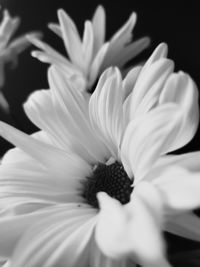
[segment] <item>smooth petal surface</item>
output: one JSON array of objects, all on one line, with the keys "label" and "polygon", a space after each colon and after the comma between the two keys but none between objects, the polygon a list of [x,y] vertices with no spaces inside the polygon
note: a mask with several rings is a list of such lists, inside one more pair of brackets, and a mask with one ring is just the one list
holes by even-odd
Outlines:
[{"label": "smooth petal surface", "polygon": [[82,47],[80,37],[77,29],[74,23],[64,10],[60,9],[59,11],[58,9],[58,17],[61,28],[65,46],[69,56],[71,60],[76,66],[81,68],[82,70],[84,69],[83,62]]},{"label": "smooth petal surface", "polygon": [[200,221],[199,217],[191,212],[192,213],[185,213],[176,215],[178,216],[173,216],[170,218],[169,219],[165,226],[165,230],[179,236],[190,239],[200,242]]},{"label": "smooth petal surface", "polygon": [[88,266],[88,251],[87,246],[90,240],[95,222],[95,209],[81,207],[68,210],[66,204],[66,210],[61,210],[58,212],[53,213],[49,216],[35,224],[26,233],[19,243],[11,260],[11,266],[15,267],[22,266],[32,267],[41,266],[45,267],[70,266]]},{"label": "smooth petal surface", "polygon": [[118,69],[115,68],[106,70],[100,79],[96,89],[92,95],[89,102],[89,112],[91,120],[95,128],[98,128],[100,133],[101,133],[106,141],[106,143],[115,157],[117,157],[118,153],[119,143],[120,145],[121,136],[123,128],[123,124],[122,95],[122,82],[121,75]]},{"label": "smooth petal surface", "polygon": [[153,63],[147,68],[144,70],[142,69],[138,78],[135,85],[134,89],[132,93],[132,98],[130,112],[130,119],[132,119],[139,115],[143,114],[149,110],[156,104],[159,99],[160,93],[166,80],[169,75],[173,70],[174,65],[172,61],[167,59],[163,59],[161,58]]},{"label": "smooth petal surface", "polygon": [[[163,152],[173,141],[180,126],[181,120],[181,115],[176,106],[171,104],[172,105],[164,105],[156,108],[147,114],[136,119],[131,121],[127,127],[126,131],[125,131],[121,147],[121,156],[122,162],[126,170],[130,177],[134,177],[134,181],[135,185],[139,181],[144,178],[145,174],[148,173]],[[173,117],[173,120],[170,119]]]},{"label": "smooth petal surface", "polygon": [[84,149],[82,155],[84,159],[84,153],[87,157],[88,162],[92,162],[101,161],[105,156],[107,152],[104,147],[100,140],[96,137],[89,120],[88,104],[84,97],[84,95],[74,88],[73,85],[65,76],[60,70],[52,66],[49,71],[49,81],[53,96],[53,99],[58,117],[63,120],[63,125],[72,138],[75,137],[78,143],[80,143]]},{"label": "smooth petal surface", "polygon": [[77,176],[79,177],[83,175],[83,173],[87,174],[90,169],[89,165],[84,161],[76,155],[71,153],[67,153],[67,152],[37,140],[30,136],[0,121],[0,132],[1,136],[20,148],[29,155],[38,161],[38,165],[39,164],[56,175],[59,175],[60,178],[65,179],[67,175],[75,177]]},{"label": "smooth petal surface", "polygon": [[105,26],[106,20],[105,15],[105,11],[103,7],[104,6],[99,5],[96,9],[92,20],[93,30],[94,38],[94,42],[93,55],[96,55],[97,52],[103,44],[105,39]]},{"label": "smooth petal surface", "polygon": [[153,184],[157,186],[161,192],[168,212],[173,212],[171,213],[190,210],[200,207],[200,196],[199,192],[200,184],[199,174],[194,174],[181,168],[175,167],[170,168],[164,172],[161,176],[153,180]]},{"label": "smooth petal surface", "polygon": [[170,266],[164,257],[163,250],[163,242],[160,234],[162,209],[162,203],[159,195],[155,189],[146,183],[142,183],[135,187],[131,202],[125,206],[123,206],[116,200],[111,198],[105,193],[99,193],[98,197],[100,204],[100,210],[99,219],[96,228],[96,236],[97,244],[106,255],[114,259],[118,259],[126,257],[131,258],[142,266]]},{"label": "smooth petal surface", "polygon": [[166,151],[169,152],[177,149],[187,144],[193,137],[196,132],[199,122],[199,117],[198,90],[194,82],[190,77],[190,76],[182,72],[175,74],[171,74],[166,83],[160,96],[159,104],[169,103],[170,102],[177,103],[180,107],[183,113],[184,118],[181,126],[176,138],[173,143]]}]

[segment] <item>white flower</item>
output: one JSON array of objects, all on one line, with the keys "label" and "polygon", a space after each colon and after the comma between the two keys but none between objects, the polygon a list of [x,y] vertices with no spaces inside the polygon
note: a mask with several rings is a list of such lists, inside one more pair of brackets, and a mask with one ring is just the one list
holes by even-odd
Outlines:
[{"label": "white flower", "polygon": [[166,153],[181,147],[191,140],[196,130],[199,118],[197,89],[191,78],[185,73],[173,73],[173,63],[166,58],[166,45],[160,45],[138,74],[138,68],[133,69],[123,81],[118,68],[110,68],[102,74],[95,91],[91,96],[74,89],[73,85],[60,70],[54,66],[48,70],[50,90],[42,90],[34,93],[25,105],[25,111],[29,117],[42,131],[30,136],[2,122],[0,124],[0,134],[19,148],[12,149],[4,156],[0,170],[0,205],[1,209],[0,230],[0,256],[9,259],[7,263],[9,267],[37,267],[73,266],[116,267],[133,266],[137,263],[146,267],[169,267],[165,254],[165,248],[161,234],[162,230],[171,232],[200,241],[200,220],[188,211],[200,205],[200,194],[199,163],[200,153],[192,153],[179,156],[165,156]]},{"label": "white flower", "polygon": [[[9,105],[6,100],[2,92],[1,93],[1,88],[3,87],[5,80],[4,67],[6,63],[10,63],[14,66],[13,67],[17,64],[17,60],[18,54],[19,54],[25,50],[30,44],[27,40],[25,36],[26,35],[23,35],[11,41],[10,40],[18,28],[20,23],[20,19],[21,18],[17,17],[12,18],[9,13],[8,10],[4,10],[2,22],[0,24],[0,107],[4,109],[7,113],[9,109]],[[41,35],[37,32],[29,32],[30,36],[35,37]]]},{"label": "white flower", "polygon": [[80,90],[90,89],[91,87],[97,79],[98,75],[109,66],[117,66],[121,68],[129,61],[136,56],[149,45],[149,38],[145,37],[133,42],[132,42],[132,31],[136,22],[136,14],[132,12],[132,14],[124,26],[119,30],[115,34],[109,41],[105,43],[105,11],[102,6],[98,6],[94,14],[92,21],[86,21],[82,41],[75,24],[71,18],[67,14],[64,10],[58,10],[58,14],[59,24],[49,24],[50,29],[63,39],[65,47],[69,57],[69,59],[65,58],[51,47],[45,43],[32,37],[27,38],[42,51],[32,51],[32,55],[42,61],[48,63],[63,67],[66,75],[75,77],[79,86],[78,86]]}]

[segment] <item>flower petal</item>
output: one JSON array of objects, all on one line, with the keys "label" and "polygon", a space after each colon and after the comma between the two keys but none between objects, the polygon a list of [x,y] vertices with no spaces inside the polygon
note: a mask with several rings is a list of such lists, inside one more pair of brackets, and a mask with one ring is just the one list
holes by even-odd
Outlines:
[{"label": "flower petal", "polygon": [[99,50],[102,45],[103,45],[105,38],[105,19],[106,21],[105,15],[105,11],[103,7],[104,6],[99,5],[96,9],[94,15],[92,19],[92,23],[94,36],[94,42],[93,55],[95,56]]},{"label": "flower petal", "polygon": [[0,132],[1,136],[12,143],[20,148],[26,153],[38,161],[38,165],[39,164],[56,175],[58,175],[62,179],[66,179],[66,176],[79,177],[86,173],[88,174],[90,168],[88,164],[76,155],[71,153],[68,153],[51,145],[49,145],[41,141],[37,140],[30,136],[18,130],[13,127],[6,124],[7,123],[0,122]]},{"label": "flower petal", "polygon": [[0,237],[1,235],[0,244],[0,255],[4,257],[10,257],[12,254],[18,242],[29,227],[33,226],[41,220],[46,220],[51,218],[55,218],[57,215],[57,219],[63,218],[64,216],[75,217],[81,216],[84,213],[91,213],[90,209],[88,209],[87,205],[82,204],[83,206],[82,208],[78,207],[80,205],[72,203],[72,204],[58,205],[39,210],[35,212],[28,214],[13,216],[5,217],[0,219]]},{"label": "flower petal", "polygon": [[165,227],[166,231],[170,232],[176,235],[178,235],[185,238],[191,239],[195,241],[200,241],[200,218],[196,215],[192,213],[184,213],[182,214],[177,215],[179,216],[174,216],[167,222]]},{"label": "flower petal", "polygon": [[146,112],[152,108],[157,102],[159,99],[160,93],[166,80],[169,75],[173,70],[174,65],[172,61],[167,59],[160,59],[152,63],[149,67],[144,70],[142,69],[135,85],[134,89],[132,93],[132,97],[130,113],[130,118],[133,119],[133,118]]},{"label": "flower petal", "polygon": [[77,140],[72,145],[76,145],[76,142],[80,143],[83,148],[83,152],[81,155],[84,159],[87,155],[88,162],[92,162],[101,161],[105,156],[107,152],[105,149],[105,147],[97,138],[91,126],[89,118],[88,109],[88,104],[84,97],[84,95],[74,88],[73,89],[73,85],[61,71],[55,67],[51,67],[49,71],[49,81],[53,96],[53,100],[55,104],[55,108],[58,116],[62,121],[63,126],[70,136],[70,141],[73,140],[73,136]]},{"label": "flower petal", "polygon": [[194,174],[176,166],[170,168],[163,173],[160,177],[154,179],[153,182],[159,189],[161,192],[165,201],[165,205],[167,208],[169,213],[173,212],[171,213],[183,211],[190,210],[200,207],[200,193],[199,195],[200,187],[200,183],[199,174]]},{"label": "flower petal", "polygon": [[130,42],[132,37],[132,31],[135,25],[136,21],[136,13],[132,13],[130,17],[126,23],[119,29],[111,39],[110,41],[110,45],[105,59],[102,65],[102,69],[106,69],[107,67],[112,65],[113,60],[115,60],[115,57],[120,53],[124,46]]},{"label": "flower petal", "polygon": [[184,118],[178,134],[172,145],[168,148],[167,152],[175,150],[183,146],[189,142],[193,137],[196,132],[198,126],[199,120],[199,113],[198,94],[198,90],[194,82],[190,77],[190,76],[182,72],[175,74],[171,74],[166,83],[160,96],[159,104],[162,104],[172,102],[178,104],[182,110]]},{"label": "flower petal", "polygon": [[95,223],[95,213],[94,209],[89,209],[79,208],[79,210],[76,209],[69,211],[60,210],[60,212],[53,213],[45,219],[39,221],[30,228],[19,242],[17,247],[11,260],[11,265],[16,267],[21,266],[33,267],[40,266],[46,267],[65,266],[75,266],[81,262],[82,266],[88,266],[88,251],[87,247],[91,237]]},{"label": "flower petal", "polygon": [[71,60],[77,67],[81,67],[82,71],[84,69],[83,62],[82,49],[82,45],[79,34],[75,25],[71,18],[70,18],[64,10],[60,9],[59,11],[58,9],[58,17],[61,28],[65,46],[69,56]]},{"label": "flower petal", "polygon": [[83,53],[83,57],[85,68],[84,68],[86,73],[85,74],[87,77],[87,70],[88,70],[92,60],[93,53],[94,35],[92,25],[90,21],[86,21],[85,24],[83,39],[82,48]]},{"label": "flower petal", "polygon": [[[98,127],[100,132],[104,137],[108,146],[115,157],[118,155],[118,149],[121,138],[123,128],[122,113],[123,115],[122,106],[122,81],[120,71],[116,68],[111,68],[106,71],[102,76],[99,81],[99,82],[95,91],[92,95],[90,99],[89,106],[89,110],[92,123]],[[108,79],[104,78],[108,76]],[[110,76],[107,74],[110,73]]]},{"label": "flower petal", "polygon": [[[121,147],[121,154],[122,162],[128,174],[132,177],[134,176],[134,183],[138,183],[139,180],[143,179],[146,173],[148,173],[162,153],[173,141],[180,126],[181,120],[181,115],[177,107],[171,103],[167,105],[163,105],[134,120],[131,121],[127,127],[123,139]],[[173,117],[173,120],[170,119]]]},{"label": "flower petal", "polygon": [[117,200],[111,198],[105,193],[99,193],[98,197],[100,204],[100,212],[95,234],[98,245],[104,254],[114,259],[118,259],[126,257],[127,255],[138,263],[143,266],[158,266],[156,267],[165,266],[170,266],[165,259],[163,251],[163,243],[160,232],[161,230],[161,224],[162,206],[160,196],[155,189],[150,184],[142,183],[135,187],[132,200],[126,206],[122,206]]}]

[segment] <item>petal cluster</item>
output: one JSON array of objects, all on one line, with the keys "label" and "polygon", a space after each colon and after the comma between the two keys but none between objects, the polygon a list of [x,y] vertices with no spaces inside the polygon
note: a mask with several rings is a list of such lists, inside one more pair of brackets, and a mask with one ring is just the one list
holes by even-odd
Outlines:
[{"label": "petal cluster", "polygon": [[[0,121],[0,135],[18,147],[7,152],[1,161],[0,174],[0,257],[7,260],[7,267],[33,267],[37,266],[50,267],[62,266],[77,267],[100,266],[119,267],[140,265],[146,267],[170,267],[166,254],[166,247],[162,235],[162,230],[200,241],[200,220],[190,211],[200,206],[199,152],[186,154],[179,156],[166,154],[187,144],[193,137],[199,124],[198,92],[195,84],[191,77],[183,72],[174,73],[174,63],[167,58],[167,45],[160,44],[143,66],[131,69],[123,80],[120,70],[116,67],[110,67],[102,73],[94,93],[90,94],[77,88],[77,80],[66,73],[66,68],[60,68],[58,61],[48,61],[53,65],[48,70],[49,89],[34,92],[23,106],[28,117],[41,130],[32,135],[28,135]],[[95,166],[100,163],[108,165],[117,160],[125,169],[130,179],[134,179],[130,202],[124,205],[104,192],[98,192],[99,210],[92,207],[82,196],[82,181],[91,175]],[[100,27],[100,36],[93,38],[91,32],[91,23],[86,23],[85,37],[81,44],[74,24],[63,11],[59,11],[60,26],[56,25],[50,26],[54,31],[63,37],[72,62],[65,63],[87,70],[78,63],[83,54],[75,55],[74,47],[81,53],[83,44],[88,57],[91,37],[96,43],[96,53],[103,42],[103,29],[99,25],[103,24],[104,12],[102,8],[98,8],[94,16],[92,27]],[[117,51],[117,44],[126,44],[132,30],[133,15],[130,20],[113,39],[111,54]],[[50,60],[45,51],[38,56]],[[31,37],[39,46],[43,44]]]},{"label": "petal cluster", "polygon": [[[30,45],[25,36],[26,35],[23,35],[11,41],[12,36],[14,35],[18,28],[20,23],[20,19],[21,18],[17,17],[12,18],[9,13],[8,10],[4,10],[3,14],[3,18],[0,24],[0,107],[4,110],[8,112],[9,108],[9,106],[2,92],[1,91],[2,86],[4,85],[5,79],[4,67],[6,63],[11,63],[14,68],[17,65],[18,55],[19,54],[25,50],[26,48],[30,46]],[[39,37],[40,34],[37,32],[29,32],[30,36],[35,37]]]},{"label": "petal cluster", "polygon": [[81,39],[74,21],[70,18],[64,10],[58,10],[58,16],[59,24],[55,24],[53,23],[49,24],[49,28],[60,37],[62,37],[69,59],[63,56],[47,44],[33,37],[28,36],[29,41],[41,50],[37,51],[33,51],[32,55],[42,61],[48,63],[64,68],[66,75],[69,77],[73,76],[80,90],[90,90],[92,86],[101,72],[110,66],[117,66],[121,68],[129,61],[145,49],[149,44],[149,38],[145,37],[133,42],[132,41],[132,32],[136,22],[136,14],[133,13],[125,24],[113,36],[108,42],[105,42],[105,25],[106,21],[104,8],[102,6],[98,6],[91,21],[85,21],[84,30],[82,41]]}]

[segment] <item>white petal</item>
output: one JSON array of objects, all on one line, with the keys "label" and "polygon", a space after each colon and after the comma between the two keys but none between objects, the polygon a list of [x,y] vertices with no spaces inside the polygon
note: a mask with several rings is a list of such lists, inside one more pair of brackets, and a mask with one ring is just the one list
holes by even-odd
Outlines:
[{"label": "white petal", "polygon": [[192,213],[184,213],[176,216],[172,216],[170,220],[167,222],[165,227],[166,231],[170,232],[176,235],[178,235],[185,238],[192,239],[192,240],[200,242],[200,218],[196,215]]},{"label": "white petal", "polygon": [[66,176],[70,175],[74,177],[78,176],[79,177],[87,173],[90,168],[87,163],[80,158],[74,154],[65,152],[66,151],[61,150],[36,139],[0,121],[0,135],[10,142],[22,149],[26,153],[38,161],[38,164],[40,164],[48,170],[63,179],[66,179]]},{"label": "white petal", "polygon": [[199,121],[199,113],[198,94],[198,90],[194,82],[190,77],[190,76],[182,72],[175,74],[171,74],[167,81],[165,86],[160,96],[159,104],[171,102],[177,103],[180,107],[183,113],[183,120],[182,125],[173,144],[168,148],[167,152],[175,150],[183,146],[189,142],[193,137],[198,127]]},{"label": "white petal", "polygon": [[155,189],[146,183],[141,183],[140,185],[135,187],[132,200],[126,206],[122,206],[117,200],[111,198],[105,193],[99,193],[98,197],[100,204],[100,210],[99,219],[96,228],[96,236],[97,244],[106,255],[112,258],[117,259],[123,258],[127,256],[133,259],[142,266],[158,266],[156,267],[165,266],[170,266],[165,259],[163,251],[164,248],[160,232],[161,230],[161,223],[162,205],[160,201],[160,196]]},{"label": "white petal", "polygon": [[[106,152],[103,145],[97,138],[91,126],[89,119],[88,108],[88,104],[85,99],[83,94],[74,88],[73,89],[73,85],[61,71],[56,68],[52,67],[49,71],[49,81],[55,103],[55,108],[58,115],[63,122],[63,125],[71,136],[76,138],[78,144],[80,143],[84,149],[81,156],[84,158],[87,156],[87,161],[92,162],[101,161],[105,156]],[[77,144],[73,143],[72,146]]]},{"label": "white petal", "polygon": [[50,29],[61,38],[62,38],[62,31],[60,25],[56,23],[49,23],[48,25],[49,29]]},{"label": "white petal", "polygon": [[25,266],[30,267],[41,266],[45,267],[68,266],[75,266],[81,262],[83,266],[87,266],[88,260],[88,251],[87,246],[91,236],[95,222],[95,213],[93,209],[85,209],[79,208],[79,210],[75,209],[70,211],[51,212],[53,213],[45,219],[39,222],[29,229],[19,243],[11,260],[11,266]]},{"label": "white petal", "polygon": [[93,53],[94,35],[92,25],[90,21],[86,21],[85,24],[83,39],[82,48],[83,53],[83,57],[85,68],[86,73],[84,74],[88,75],[89,66],[90,66],[92,59]]},{"label": "white petal", "polygon": [[130,17],[127,22],[123,25],[121,29],[119,29],[111,39],[110,41],[110,45],[108,50],[107,55],[103,63],[102,68],[103,69],[104,69],[112,64],[112,62],[118,54],[119,53],[120,53],[124,46],[130,42],[132,37],[132,31],[135,25],[136,21],[136,13],[132,13]]},{"label": "white petal", "polygon": [[167,44],[163,43],[162,43],[160,44],[159,44],[153,52],[152,54],[146,62],[143,67],[142,72],[146,71],[146,69],[148,69],[153,63],[162,58],[166,58],[167,57],[168,49]]},{"label": "white petal", "polygon": [[34,45],[43,51],[34,51],[32,52],[32,56],[37,58],[41,61],[47,63],[54,64],[60,66],[64,66],[67,71],[68,75],[71,75],[75,73],[80,73],[77,68],[74,67],[72,63],[50,46],[37,38],[33,36],[29,35],[27,35],[27,39]]},{"label": "white petal", "polygon": [[131,121],[127,127],[124,135],[122,144],[121,148],[121,152],[122,160],[123,164],[130,176],[134,176],[134,183],[136,183],[143,178],[146,173],[148,173],[162,153],[172,143],[180,126],[181,120],[181,115],[179,111],[176,106],[171,104],[172,105],[164,105],[156,108],[147,114],[136,119]]},{"label": "white petal", "polygon": [[121,53],[116,54],[116,56],[112,59],[111,64],[114,65],[119,66],[117,67],[121,68],[128,62],[133,58],[137,56],[139,54],[146,48],[148,47],[150,43],[150,39],[148,37],[144,37],[125,46],[120,52]]},{"label": "white petal", "polygon": [[109,45],[109,43],[105,43],[100,49],[96,55],[91,65],[91,70],[89,74],[89,81],[88,86],[91,87],[97,78],[98,74],[99,74],[101,65],[106,55]]},{"label": "white petal", "polygon": [[[195,172],[199,172],[200,170],[200,152],[198,151],[196,152],[192,152],[179,155],[167,155],[160,158],[155,166],[155,172],[161,171],[166,169],[167,168],[172,165],[175,165],[179,167],[183,167],[185,169],[189,171]],[[154,176],[156,176],[155,174]]]},{"label": "white petal", "polygon": [[[123,115],[122,108],[122,84],[121,75],[118,69],[109,69],[106,73],[102,75],[95,91],[92,95],[89,104],[89,110],[90,114],[93,124],[96,124],[96,127],[99,127],[99,130],[107,141],[109,147],[112,150],[113,156],[117,157],[119,144],[121,140],[121,136],[123,128],[122,113]],[[108,79],[103,78],[108,75]],[[109,78],[108,73],[111,73]]]},{"label": "white petal", "polygon": [[77,29],[74,23],[64,10],[60,9],[59,11],[58,9],[58,17],[61,28],[65,46],[71,60],[76,66],[81,68],[83,71],[84,67],[83,64],[82,45]]},{"label": "white petal", "polygon": [[64,147],[67,151],[69,148],[69,137],[67,137],[65,133],[63,133],[60,123],[61,123],[55,111],[55,109],[52,100],[52,95],[50,90],[40,90],[31,94],[28,99],[23,106],[27,116],[36,126],[50,134],[55,141],[55,144],[59,147],[63,149]]},{"label": "white petal", "polygon": [[173,70],[174,65],[172,61],[167,59],[160,59],[150,65],[151,66],[144,71],[143,69],[142,69],[135,85],[132,95],[132,100],[131,104],[130,115],[131,119],[135,117],[137,115],[144,113],[150,109],[159,99],[160,93],[163,87],[165,81],[169,75]]},{"label": "white petal", "polygon": [[182,211],[191,210],[200,207],[200,183],[199,174],[194,174],[176,166],[170,168],[164,172],[161,176],[153,180],[153,184],[154,184],[158,187],[162,194],[165,202],[165,205],[168,210],[167,212],[178,212]]},{"label": "white petal", "polygon": [[127,96],[132,92],[137,79],[142,68],[141,66],[137,66],[133,68],[128,72],[128,73],[124,79],[123,82],[124,99],[126,99]]},{"label": "white petal", "polygon": [[94,48],[93,55],[95,56],[100,48],[103,44],[105,39],[105,19],[106,21],[105,15],[105,11],[103,7],[104,6],[99,5],[96,9],[93,17],[92,22],[94,37]]}]

